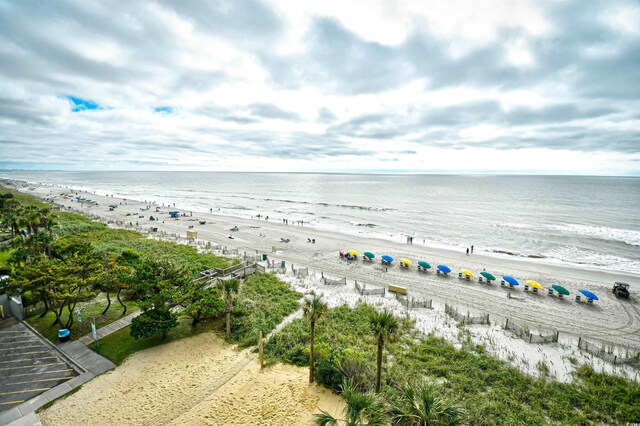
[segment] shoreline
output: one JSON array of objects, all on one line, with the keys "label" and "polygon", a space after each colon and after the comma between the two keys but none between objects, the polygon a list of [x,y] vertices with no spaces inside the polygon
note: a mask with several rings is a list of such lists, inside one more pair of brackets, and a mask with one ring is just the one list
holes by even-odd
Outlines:
[{"label": "shoreline", "polygon": [[[494,259],[499,263],[506,263],[513,262],[515,269],[523,268],[533,273],[538,270],[548,273],[554,273],[556,269],[564,269],[572,271],[567,277],[580,276],[591,282],[595,276],[600,276],[603,281],[615,276],[614,281],[628,281],[632,289],[640,290],[640,272],[623,271],[615,270],[609,268],[558,260],[548,257],[539,258],[534,255],[524,255],[502,251],[480,249],[480,252],[474,253],[468,257],[486,259],[486,264],[491,264]],[[410,251],[415,249],[427,256],[444,254],[445,259],[458,259],[460,255],[466,255],[462,247],[448,247],[429,241],[422,245],[417,237],[416,243],[410,245],[402,243],[400,238],[386,237],[375,233],[361,233],[356,230],[340,229],[330,226],[317,226],[312,223],[305,222],[304,227],[314,232],[332,236],[341,235],[345,241],[351,241],[355,238],[376,241],[377,245],[382,246],[386,243],[390,245],[406,246]],[[162,205],[162,203],[151,203],[155,200],[146,200],[131,198],[116,197],[112,195],[106,195],[106,191],[69,186],[55,185],[38,182],[18,180],[6,178],[6,180],[12,182],[15,189],[27,194],[31,192],[17,185],[27,183],[31,186],[42,187],[99,196],[109,200],[135,202],[142,204]],[[184,208],[180,206],[170,207],[171,203],[167,203],[164,209],[176,209],[182,212],[189,211],[204,217],[210,216],[231,219],[237,221],[246,221],[260,223],[266,223],[261,219],[222,212],[209,212],[190,207]],[[270,223],[278,225],[282,217],[272,217]]]},{"label": "shoreline", "polygon": [[[184,239],[188,230],[198,231],[198,240],[220,244],[242,252],[267,254],[271,259],[285,260],[288,266],[308,267],[335,277],[342,277],[376,287],[385,287],[390,284],[406,287],[411,297],[433,299],[435,303],[442,305],[446,303],[465,311],[489,314],[494,318],[505,318],[545,330],[556,330],[575,336],[587,337],[621,346],[640,348],[640,307],[637,300],[637,279],[634,275],[556,265],[545,265],[513,259],[503,259],[482,254],[467,255],[453,250],[395,243],[373,238],[358,237],[304,226],[285,225],[271,221],[239,218],[208,213],[196,213],[171,220],[167,212],[174,208],[160,207],[161,212],[156,214],[153,207],[148,211],[140,211],[148,205],[141,202],[78,192],[83,196],[97,200],[101,205],[91,207],[61,199],[60,192],[65,192],[64,187],[31,185],[37,189],[18,188],[21,192],[43,198],[54,196],[57,202],[70,206],[77,212],[99,215],[105,219],[139,223],[143,230],[152,226],[169,234],[178,234]],[[433,265],[446,264],[453,270],[452,276],[443,277],[432,272],[424,273],[417,272],[414,264],[409,270],[395,265],[385,270],[378,260],[383,253],[398,259],[405,257],[414,261],[425,260]],[[457,279],[458,268],[469,269],[477,274],[484,269],[496,276],[509,275],[523,283],[518,289],[501,288],[499,284],[479,284],[475,277],[471,280]],[[529,279],[537,281],[546,287],[557,283],[567,288],[573,294],[563,300],[541,293],[523,292],[522,285]],[[350,264],[340,259],[337,252],[351,249],[376,253],[375,262],[365,263],[359,260]],[[614,281],[629,281],[632,285],[632,298],[628,301],[620,301],[613,296],[611,289]],[[572,299],[580,288],[595,292],[601,299],[592,305],[576,302]],[[159,221],[149,221],[148,214],[160,217]],[[107,206],[111,202],[119,205],[111,212]],[[315,244],[306,242],[308,238],[317,239]],[[240,227],[238,232],[229,231],[234,226]],[[289,243],[280,242],[280,238],[289,239]],[[200,225],[198,220],[206,220],[206,225]],[[517,297],[509,298],[509,293]]]}]

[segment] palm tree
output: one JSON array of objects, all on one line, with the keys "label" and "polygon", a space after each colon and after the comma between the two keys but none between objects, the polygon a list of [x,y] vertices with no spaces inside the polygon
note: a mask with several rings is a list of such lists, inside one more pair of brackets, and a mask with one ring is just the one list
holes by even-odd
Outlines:
[{"label": "palm tree", "polygon": [[226,322],[226,338],[229,339],[230,337],[230,321],[233,302],[234,297],[238,291],[240,282],[236,279],[230,279],[221,281],[221,288],[224,293],[225,302]]},{"label": "palm tree", "polygon": [[344,400],[346,405],[344,411],[346,419],[336,419],[327,412],[323,410],[318,414],[315,415],[315,424],[318,426],[338,426],[341,422],[348,426],[378,426],[385,425],[385,407],[378,395],[369,392],[365,393],[358,391],[351,380],[345,380],[342,392]]},{"label": "palm tree", "polygon": [[423,380],[415,385],[407,384],[400,389],[396,398],[394,398],[391,404],[391,419],[393,425],[404,426],[431,426],[438,425],[454,426],[460,424],[462,414],[462,410],[456,405],[440,396],[435,385],[427,381]]},{"label": "palm tree", "polygon": [[377,340],[377,371],[375,389],[376,393],[380,393],[382,360],[382,355],[385,343],[385,340],[391,340],[399,332],[399,323],[396,317],[392,313],[385,309],[384,311],[375,313],[370,317],[370,322]]},{"label": "palm tree", "polygon": [[316,322],[320,320],[328,311],[328,306],[322,299],[322,295],[317,295],[312,293],[304,299],[303,310],[304,315],[310,322],[310,357],[309,383],[314,383],[314,348],[315,326]]},{"label": "palm tree", "polygon": [[3,223],[11,228],[12,236],[18,235],[19,231],[20,223],[22,223],[22,219],[23,207],[21,203],[17,200],[13,198],[10,198],[3,203],[2,215],[2,219]]}]

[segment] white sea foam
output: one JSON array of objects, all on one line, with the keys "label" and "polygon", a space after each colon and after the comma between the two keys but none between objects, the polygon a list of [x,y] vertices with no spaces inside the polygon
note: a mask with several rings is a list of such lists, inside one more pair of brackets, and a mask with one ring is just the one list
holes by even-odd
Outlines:
[{"label": "white sea foam", "polygon": [[575,224],[569,224],[565,225],[560,225],[550,226],[550,228],[565,233],[598,238],[603,240],[618,241],[631,245],[640,246],[640,231],[599,226],[594,226]]}]

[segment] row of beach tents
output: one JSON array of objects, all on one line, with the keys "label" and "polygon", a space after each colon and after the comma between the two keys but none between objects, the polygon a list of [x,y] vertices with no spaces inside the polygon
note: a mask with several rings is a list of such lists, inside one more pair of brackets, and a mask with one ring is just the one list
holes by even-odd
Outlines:
[{"label": "row of beach tents", "polygon": [[[553,295],[556,291],[560,299],[571,294],[569,290],[558,284],[553,284],[546,289],[549,295]],[[585,297],[588,303],[599,300],[598,296],[589,290],[582,289],[578,291],[581,295],[576,295],[575,300],[580,302],[582,294]],[[524,290],[527,291],[531,288],[534,293],[545,289],[541,284],[533,280],[525,280]],[[500,281],[502,286],[508,285],[511,289],[521,285],[514,277],[504,275]],[[481,283],[486,282],[490,284],[498,279],[494,275],[485,271],[481,271],[477,280]],[[427,272],[433,268],[428,262],[422,260],[417,262],[417,270],[420,272]],[[447,265],[436,265],[436,273],[447,276],[453,271]],[[476,275],[468,269],[462,268],[458,274],[459,278],[469,280]],[[396,260],[387,254],[381,257],[381,263],[386,266],[390,265]],[[398,261],[400,267],[409,268],[414,262],[406,258],[402,258]],[[372,261],[376,256],[372,253],[367,251],[362,254],[363,261]],[[356,259],[361,254],[356,250],[350,250],[346,253]]]},{"label": "row of beach tents", "polygon": [[98,205],[98,201],[79,196],[65,193],[61,193],[60,195],[65,199],[74,199],[78,201],[79,202],[83,202],[91,204]]}]

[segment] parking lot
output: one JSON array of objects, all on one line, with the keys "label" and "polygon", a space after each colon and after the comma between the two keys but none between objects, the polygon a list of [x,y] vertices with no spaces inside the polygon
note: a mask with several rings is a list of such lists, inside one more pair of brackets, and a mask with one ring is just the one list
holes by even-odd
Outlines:
[{"label": "parking lot", "polygon": [[0,412],[6,410],[32,398],[78,375],[76,371],[70,366],[53,350],[43,343],[25,326],[12,318],[0,321]]}]

